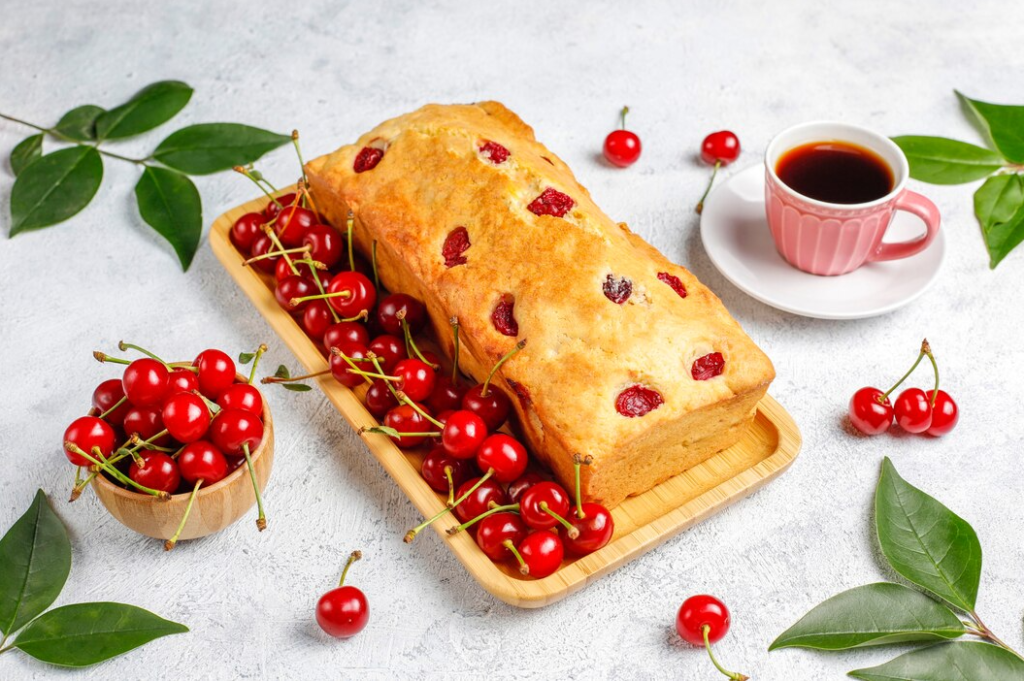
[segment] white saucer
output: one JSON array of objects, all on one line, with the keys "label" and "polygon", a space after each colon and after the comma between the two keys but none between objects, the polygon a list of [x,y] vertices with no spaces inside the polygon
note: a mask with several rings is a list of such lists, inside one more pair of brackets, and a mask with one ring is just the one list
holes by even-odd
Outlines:
[{"label": "white saucer", "polygon": [[[923,252],[905,259],[867,264],[849,274],[828,277],[809,274],[792,267],[777,252],[766,221],[764,201],[764,167],[757,164],[734,175],[715,188],[705,202],[700,224],[702,241],[711,261],[730,282],[754,298],[768,305],[797,315],[825,319],[857,319],[885,314],[908,304],[926,291],[936,279],[945,257],[946,247],[944,233],[940,230],[932,244]],[[919,219],[905,212],[899,211],[886,235],[886,242],[907,240],[923,233],[923,225]]]}]

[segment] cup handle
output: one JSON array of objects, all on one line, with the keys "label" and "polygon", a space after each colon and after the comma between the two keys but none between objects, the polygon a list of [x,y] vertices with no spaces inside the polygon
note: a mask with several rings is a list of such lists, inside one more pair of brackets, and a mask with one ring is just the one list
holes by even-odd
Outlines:
[{"label": "cup handle", "polygon": [[917,239],[896,243],[882,243],[876,252],[867,259],[871,261],[885,261],[906,258],[921,252],[930,245],[938,233],[940,225],[940,212],[933,202],[924,196],[906,189],[898,198],[895,206],[896,210],[903,210],[911,213],[919,217],[924,221],[926,228],[926,233]]}]

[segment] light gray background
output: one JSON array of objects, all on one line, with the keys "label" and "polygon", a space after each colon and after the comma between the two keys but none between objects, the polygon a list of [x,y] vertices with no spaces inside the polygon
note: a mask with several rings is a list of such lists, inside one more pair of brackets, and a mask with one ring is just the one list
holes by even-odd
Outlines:
[{"label": "light gray background", "polygon": [[[972,522],[986,551],[978,610],[1004,639],[1020,647],[1024,559],[1020,429],[1024,366],[1020,296],[1024,255],[1018,252],[992,273],[971,207],[973,187],[923,188],[942,208],[950,254],[938,284],[912,306],[882,318],[853,322],[806,320],[762,306],[724,281],[702,252],[693,206],[709,174],[694,158],[704,134],[726,127],[739,133],[744,151],[735,168],[756,164],[771,134],[798,121],[828,117],[872,126],[888,134],[927,133],[979,139],[957,106],[953,87],[994,102],[1023,102],[1020,8],[1011,2],[701,3],[351,3],[311,0],[295,3],[5,2],[0,32],[3,69],[0,110],[50,125],[75,104],[115,105],[152,80],[179,77],[197,90],[185,112],[158,132],[115,147],[126,154],[146,154],[174,126],[201,121],[239,121],[282,131],[301,129],[307,158],[335,149],[384,119],[427,103],[500,99],[521,115],[571,165],[602,207],[705,280],[773,359],[779,374],[771,392],[792,412],[804,433],[804,451],[788,474],[758,493],[557,605],[536,612],[510,608],[484,593],[432,533],[408,547],[401,534],[418,520],[414,509],[320,393],[271,392],[279,454],[266,497],[270,529],[258,535],[250,518],[209,539],[184,543],[171,554],[113,521],[90,493],[71,506],[64,501],[72,478],[58,444],[66,423],[86,409],[93,385],[116,372],[91,360],[92,349],[112,350],[122,337],[184,359],[211,345],[236,352],[265,341],[272,347],[265,366],[296,363],[203,245],[190,272],[182,275],[171,252],[137,218],[132,191],[138,170],[112,160],[94,204],[67,224],[0,243],[0,526],[6,530],[41,486],[70,528],[75,566],[60,603],[104,599],[131,602],[190,625],[192,631],[83,672],[59,671],[14,652],[0,658],[0,678],[272,678],[718,678],[702,651],[682,646],[673,632],[674,612],[690,593],[715,592],[733,608],[734,629],[719,651],[726,663],[759,679],[840,679],[845,671],[888,659],[884,650],[828,654],[799,651],[765,652],[771,640],[813,605],[842,589],[891,577],[874,548],[870,504],[881,457]],[[964,413],[957,432],[941,440],[896,435],[863,440],[843,423],[847,399],[862,384],[883,385],[903,372],[927,334]],[[367,556],[350,577],[371,599],[371,624],[356,639],[339,643],[322,635],[312,619],[315,599],[335,582],[343,556],[357,547]],[[645,146],[640,163],[622,172],[599,162],[600,145],[624,102]],[[229,174],[199,179],[206,221],[254,195],[249,182]],[[296,178],[296,161],[286,147],[259,164],[280,185]],[[0,148],[5,154],[29,131],[0,121]],[[12,178],[6,163],[0,174],[0,206],[6,231]]]}]

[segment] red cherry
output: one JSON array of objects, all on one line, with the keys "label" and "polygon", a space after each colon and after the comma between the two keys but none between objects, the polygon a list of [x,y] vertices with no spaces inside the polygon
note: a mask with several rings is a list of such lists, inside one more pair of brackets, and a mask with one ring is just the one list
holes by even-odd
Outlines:
[{"label": "red cherry", "polygon": [[[156,435],[165,429],[162,419],[162,407],[132,407],[126,414],[122,427],[125,434],[130,436],[136,433],[141,440],[149,441]],[[170,443],[170,435],[165,434],[150,443],[160,446],[165,446]]]},{"label": "red cherry", "polygon": [[344,240],[341,234],[334,228],[320,224],[314,224],[302,234],[301,245],[311,248],[308,257],[327,266],[328,269],[333,268],[341,259],[344,248]]},{"label": "red cherry", "polygon": [[376,290],[372,282],[363,274],[353,271],[343,271],[333,276],[327,288],[327,293],[333,295],[326,299],[334,309],[345,318],[354,318],[362,312],[372,310],[377,298]]},{"label": "red cherry", "polygon": [[[92,398],[92,404],[99,414],[103,414],[114,407],[125,396],[121,379],[109,379],[100,383],[94,391]],[[108,423],[118,425],[122,424],[126,413],[131,408],[131,404],[125,401],[104,418]]]},{"label": "red cherry", "polygon": [[191,392],[198,389],[198,379],[196,373],[187,368],[180,367],[172,370],[169,375],[169,384],[168,395],[173,395],[182,392]]},{"label": "red cherry", "polygon": [[[487,479],[455,508],[455,513],[461,521],[466,522],[475,518],[488,510],[492,502],[496,505],[506,505],[508,502],[506,493],[498,482],[492,479]],[[455,496],[459,499],[468,492],[481,478],[475,477],[464,482],[458,489]]]},{"label": "red cherry", "polygon": [[280,306],[291,314],[296,315],[303,313],[310,301],[302,301],[293,304],[292,300],[317,295],[319,291],[314,282],[306,277],[297,275],[291,275],[278,282],[274,293],[276,299]]},{"label": "red cherry", "polygon": [[207,349],[200,353],[193,362],[193,366],[198,368],[198,381],[199,391],[209,399],[216,400],[220,393],[234,383],[236,376],[236,370],[234,362],[227,354],[222,351],[214,349]]},{"label": "red cherry", "polygon": [[315,614],[318,625],[328,634],[336,638],[349,638],[359,633],[369,621],[369,607],[365,594],[356,587],[344,585],[345,578],[352,564],[361,558],[361,552],[357,551],[352,553],[347,562],[339,582],[339,586],[324,594],[318,601]]},{"label": "red cherry", "polygon": [[275,282],[279,283],[288,278],[296,275],[292,262],[280,256],[276,261],[274,269]]},{"label": "red cherry", "polygon": [[275,218],[282,208],[297,204],[298,198],[295,193],[289,193],[275,198],[276,202],[270,200],[264,210],[264,215],[269,219]]},{"label": "red cherry", "polygon": [[302,326],[305,331],[311,338],[318,339],[322,339],[327,331],[333,323],[333,317],[329,305],[323,300],[313,300],[308,302],[302,316]]},{"label": "red cherry", "polygon": [[[958,423],[959,417],[958,407],[955,401],[943,390],[938,390],[932,410],[932,420],[931,425],[927,431],[929,435],[938,436],[942,436],[952,431]],[[931,398],[931,392],[927,395]]]},{"label": "red cherry", "polygon": [[217,400],[217,404],[223,409],[241,409],[261,418],[263,411],[263,400],[260,391],[252,385],[245,383],[236,383],[222,392]]},{"label": "red cherry", "polygon": [[722,374],[725,364],[724,356],[719,352],[713,352],[696,359],[693,363],[691,369],[691,375],[694,380],[708,380]]},{"label": "red cherry", "polygon": [[639,137],[634,133],[625,129],[625,119],[629,109],[625,106],[621,113],[622,128],[612,132],[606,137],[603,150],[605,158],[611,163],[619,167],[628,167],[637,161],[641,153],[641,143]]},{"label": "red cherry", "polygon": [[433,411],[437,413],[450,410],[459,410],[464,396],[469,387],[465,384],[453,384],[449,375],[437,375],[435,382],[434,389],[427,402]]},{"label": "red cherry", "polygon": [[932,409],[930,403],[930,395],[918,388],[910,388],[901,393],[894,404],[894,410],[896,421],[905,431],[912,433],[923,433],[931,427],[932,419]]},{"label": "red cherry", "polygon": [[213,444],[205,440],[199,440],[185,446],[177,457],[177,461],[181,476],[188,483],[193,484],[202,479],[206,487],[223,479],[228,474],[228,464],[222,451]]},{"label": "red cherry", "polygon": [[378,379],[373,380],[365,395],[365,401],[367,409],[373,416],[379,419],[383,417],[387,412],[399,405],[398,401],[388,384],[384,379]]},{"label": "red cherry", "polygon": [[864,387],[855,392],[849,403],[849,417],[852,425],[865,435],[878,435],[888,430],[893,423],[894,411],[890,401],[881,390],[873,387]]},{"label": "red cherry", "polygon": [[453,457],[459,459],[470,459],[475,455],[487,436],[487,429],[485,424],[479,416],[467,410],[459,410],[454,412],[446,419],[444,428],[442,432],[442,444],[445,451]]},{"label": "red cherry", "polygon": [[264,216],[259,213],[247,213],[240,217],[233,225],[230,231],[230,238],[232,242],[238,250],[245,254],[249,254],[253,244],[258,236],[262,235],[262,226],[265,220]]},{"label": "red cherry", "polygon": [[537,530],[545,530],[554,528],[559,525],[559,521],[552,513],[564,519],[568,513],[570,505],[569,496],[561,486],[553,482],[545,481],[531,486],[520,497],[520,513],[525,523],[531,528]]},{"label": "red cherry", "polygon": [[[407,404],[402,404],[385,414],[383,425],[392,428],[401,433],[414,433],[433,432],[435,427],[424,416]],[[405,449],[418,446],[425,441],[426,436],[402,436],[391,438],[399,447]]]},{"label": "red cherry", "polygon": [[125,369],[122,380],[122,386],[125,394],[133,405],[141,407],[150,407],[160,405],[168,392],[169,378],[169,372],[165,365],[158,361],[147,357],[133,361]]},{"label": "red cherry", "polygon": [[411,399],[417,402],[424,401],[433,392],[435,379],[435,372],[430,366],[418,359],[410,358],[398,362],[392,371],[399,379],[396,383],[396,388],[402,391]]},{"label": "red cherry", "polygon": [[136,461],[131,464],[128,474],[131,479],[143,486],[173,494],[177,489],[181,480],[178,466],[174,459],[164,453],[157,451],[143,450],[139,452],[144,465],[141,469]]},{"label": "red cherry", "polygon": [[696,595],[685,600],[679,609],[676,620],[676,629],[682,639],[695,646],[704,647],[704,627],[708,627],[708,643],[715,643],[719,641],[727,634],[730,624],[730,614],[728,609],[722,601],[710,595]]},{"label": "red cherry", "polygon": [[488,140],[485,140],[478,144],[478,149],[482,157],[486,159],[494,165],[499,165],[505,162],[510,155],[510,151],[505,147],[499,143]]},{"label": "red cherry", "polygon": [[360,344],[349,341],[345,341],[333,348],[330,358],[330,367],[333,378],[341,384],[353,389],[366,382],[362,375],[353,372],[352,367],[345,359],[346,356],[349,360],[363,359],[367,357],[368,351],[366,347]]},{"label": "red cherry", "polygon": [[471,245],[467,229],[463,226],[459,226],[449,233],[444,242],[442,248],[442,255],[444,258],[446,267],[450,268],[467,263],[469,259],[463,254],[469,249]]},{"label": "red cherry", "polygon": [[550,187],[544,189],[542,193],[527,206],[527,209],[536,215],[541,216],[551,216],[559,218],[564,217],[575,205],[575,201],[569,196]]},{"label": "red cherry", "polygon": [[[98,460],[93,451],[93,447],[98,447],[104,458],[109,458],[116,447],[116,433],[108,423],[97,417],[91,416],[83,416],[76,419],[69,425],[64,434],[63,442],[73,444],[93,458]],[[73,465],[89,467],[93,463],[76,452],[72,451],[65,446],[64,450],[67,457]]]},{"label": "red cherry", "polygon": [[377,318],[381,327],[386,333],[400,337],[404,337],[401,323],[399,319],[399,312],[404,312],[406,322],[411,333],[415,335],[423,329],[427,320],[426,310],[422,302],[408,295],[400,293],[394,293],[386,296],[381,300],[377,313]]},{"label": "red cherry", "polygon": [[532,486],[545,480],[542,476],[534,472],[529,472],[524,474],[512,482],[507,487],[507,493],[510,499],[511,503],[518,503],[523,493]]},{"label": "red cherry", "polygon": [[264,425],[259,418],[246,410],[238,408],[228,408],[219,412],[213,420],[209,430],[210,438],[215,446],[226,456],[243,456],[244,445],[248,445],[250,453],[254,452],[262,440],[264,433]]},{"label": "red cherry", "polygon": [[[476,453],[477,466],[483,471],[493,471],[492,475],[498,482],[509,483],[523,475],[528,464],[529,458],[525,447],[513,437],[502,433],[496,433],[485,438]],[[457,413],[471,413],[466,411]]]},{"label": "red cherry", "polygon": [[575,507],[570,510],[567,519],[570,523],[579,533],[575,538],[569,537],[567,532],[563,539],[565,547],[570,553],[580,556],[587,555],[596,551],[608,544],[614,532],[614,521],[608,509],[598,503],[584,503],[582,507],[584,518],[579,518]]},{"label": "red cherry", "polygon": [[483,419],[489,431],[496,431],[506,422],[511,409],[511,404],[507,394],[492,385],[488,386],[486,395],[483,394],[483,385],[479,384],[468,389],[462,401],[462,408],[475,413]]},{"label": "red cherry", "polygon": [[615,404],[617,412],[623,416],[631,418],[640,417],[659,407],[664,403],[664,399],[660,393],[650,388],[637,384],[622,391],[617,398]]},{"label": "red cherry", "polygon": [[333,324],[327,328],[322,337],[324,347],[328,349],[338,346],[345,341],[349,341],[357,343],[364,346],[368,345],[370,340],[366,327],[361,324],[354,322],[339,322]]},{"label": "red cherry", "polygon": [[381,365],[382,370],[386,373],[392,371],[399,362],[407,358],[407,353],[404,341],[397,337],[387,334],[382,334],[369,343],[368,350],[376,355]]},{"label": "red cherry", "polygon": [[531,532],[521,541],[517,548],[522,560],[520,568],[521,572],[539,579],[549,576],[558,570],[564,557],[564,551],[563,544],[558,534],[545,530]]},{"label": "red cherry", "polygon": [[457,459],[449,455],[440,445],[431,450],[424,458],[421,465],[421,474],[423,478],[432,489],[440,493],[447,493],[449,489],[449,481],[444,469],[449,468],[451,472],[452,486],[457,489],[474,475],[474,470],[472,464],[469,460]]},{"label": "red cherry", "polygon": [[210,412],[204,401],[199,396],[192,393],[179,393],[168,398],[164,403],[161,415],[164,426],[175,440],[182,443],[189,443],[197,441],[205,435],[210,425]]},{"label": "red cherry", "polygon": [[740,144],[736,135],[729,131],[719,131],[706,136],[702,143],[700,157],[706,164],[713,165],[719,163],[723,165],[728,165],[737,159],[740,153]]},{"label": "red cherry", "polygon": [[353,168],[356,173],[361,173],[375,168],[384,157],[384,151],[380,149],[371,147],[364,147],[358,153],[353,164]]},{"label": "red cherry", "polygon": [[[274,244],[272,239],[266,234],[260,234],[253,242],[250,253],[252,257],[262,256],[277,250],[277,246]],[[268,273],[274,272],[279,263],[282,259],[280,255],[253,261],[252,265],[261,271]]]},{"label": "red cherry", "polygon": [[513,546],[520,544],[527,534],[527,528],[519,516],[513,513],[501,512],[488,516],[480,521],[476,526],[476,541],[481,550],[493,561],[499,562],[513,557],[513,553],[505,542],[509,542]]},{"label": "red cherry", "polygon": [[317,221],[317,215],[310,210],[297,205],[290,205],[283,208],[276,217],[274,223],[274,230],[282,244],[286,248],[295,248],[303,245],[303,239],[306,233]]},{"label": "red cherry", "polygon": [[518,335],[519,330],[518,323],[514,316],[514,309],[515,303],[511,296],[505,296],[498,303],[492,312],[491,318],[494,328],[500,333],[507,336],[514,337]]}]

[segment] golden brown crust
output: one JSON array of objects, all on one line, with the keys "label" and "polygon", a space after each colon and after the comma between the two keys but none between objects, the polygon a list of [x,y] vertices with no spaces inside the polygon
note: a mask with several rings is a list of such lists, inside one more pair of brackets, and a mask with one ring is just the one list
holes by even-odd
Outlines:
[{"label": "golden brown crust", "polygon": [[[447,319],[457,315],[464,332],[463,369],[478,379],[521,338],[528,342],[525,348],[503,366],[499,386],[520,385],[528,397],[513,400],[529,445],[563,483],[572,484],[572,453],[592,454],[595,461],[584,477],[585,496],[611,505],[689,467],[733,442],[747,418],[775,375],[771,363],[728,314],[721,302],[686,269],[671,263],[654,248],[603,214],[560,158],[535,141],[532,129],[499,103],[487,102],[475,105],[430,105],[382,124],[353,144],[311,162],[306,169],[322,210],[338,225],[350,209],[356,217],[356,241],[364,251],[376,239],[382,280],[387,287],[424,298],[442,345],[448,337]],[[664,397],[664,404],[643,416],[629,419],[616,412],[616,396],[634,383],[654,388]],[[526,207],[549,186],[568,195],[576,202],[564,218],[534,214]],[[465,226],[471,243],[464,264],[447,267],[441,249],[451,230]],[[518,337],[503,336],[492,323],[492,312],[502,298],[513,299]],[[698,382],[690,374],[694,360],[715,351],[726,357],[722,375]],[[609,275],[630,280],[633,290],[623,305],[610,301],[602,289]],[[357,155],[366,145],[385,149],[384,157],[374,169],[357,174],[352,168]],[[478,146],[490,139],[512,152],[507,161],[494,165]],[[679,278],[688,292],[684,299],[658,277],[662,272]]]}]

